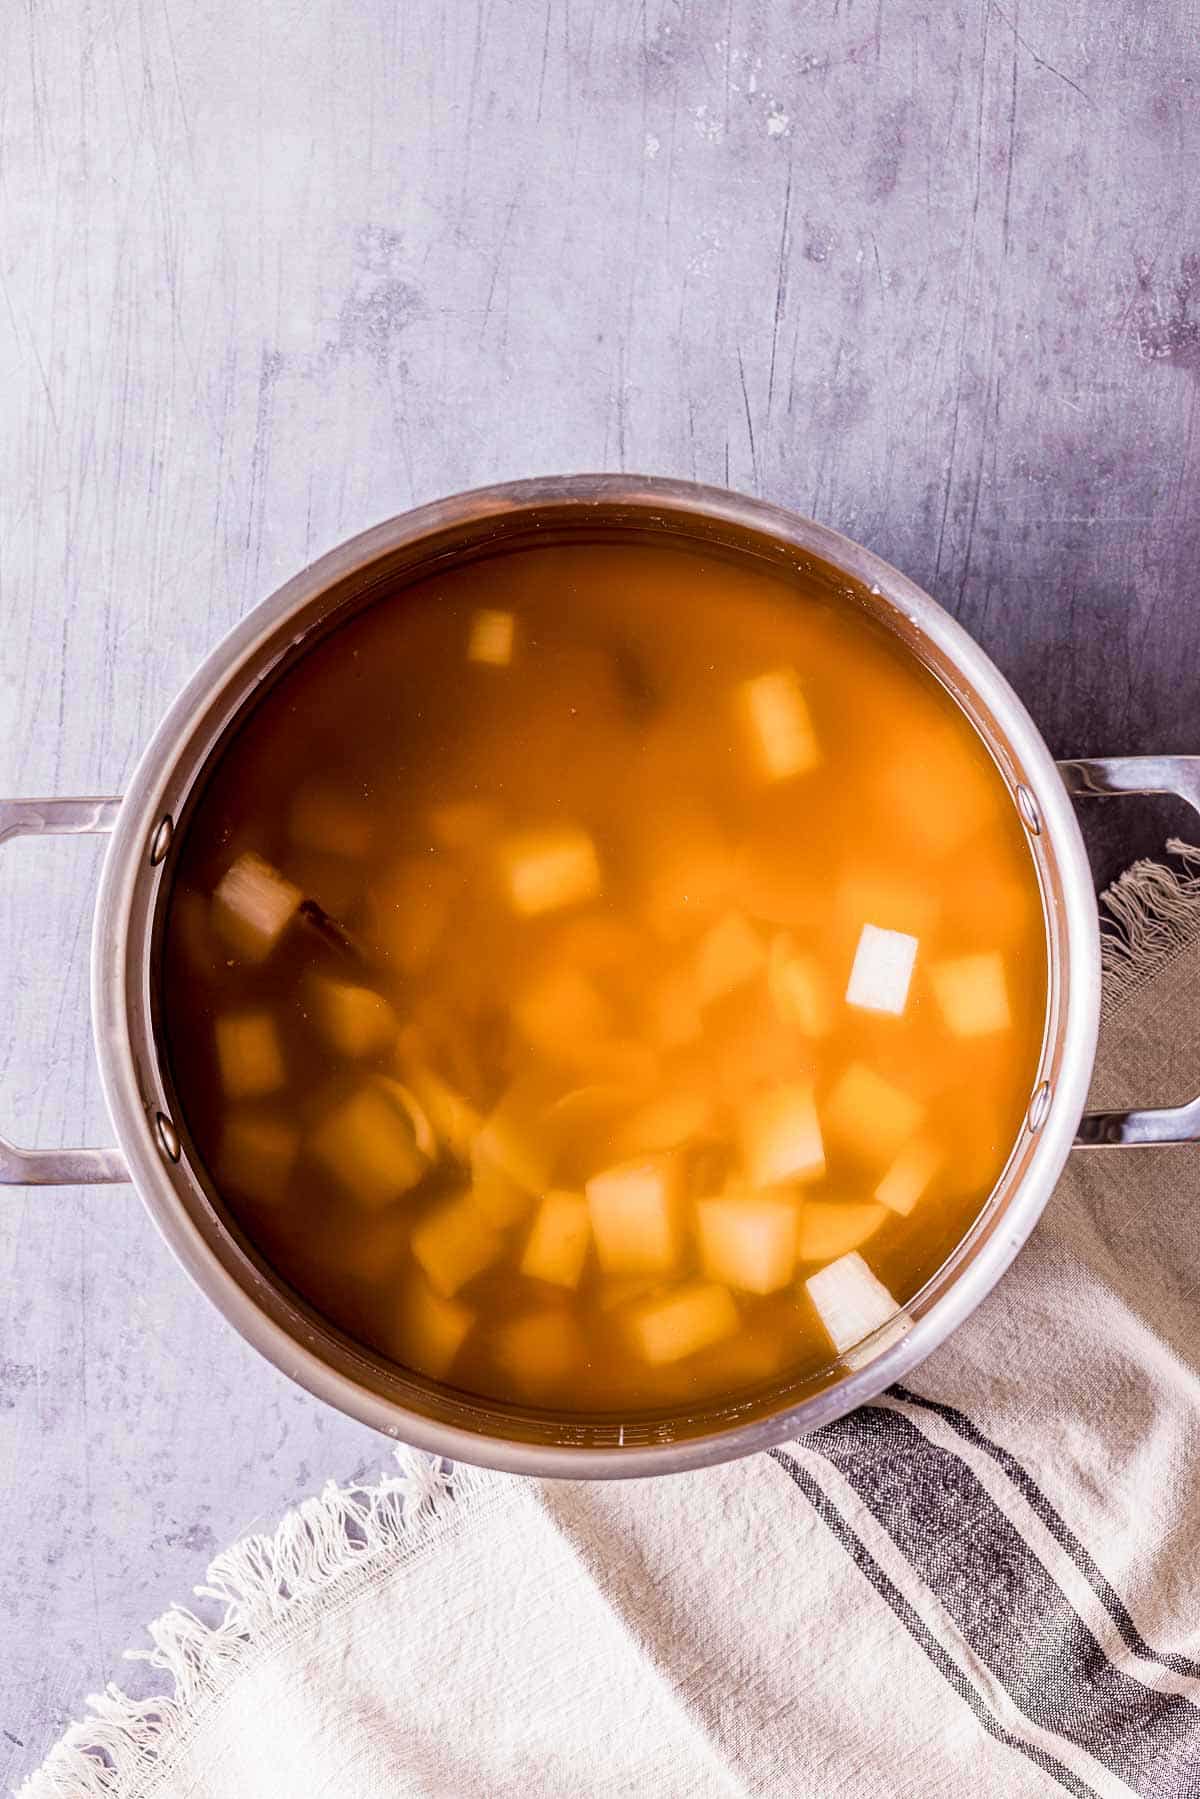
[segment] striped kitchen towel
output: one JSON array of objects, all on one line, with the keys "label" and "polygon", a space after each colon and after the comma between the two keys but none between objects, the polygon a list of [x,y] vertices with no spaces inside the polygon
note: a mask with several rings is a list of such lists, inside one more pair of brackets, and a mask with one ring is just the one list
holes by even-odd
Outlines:
[{"label": "striped kitchen towel", "polygon": [[[985,1304],[910,1381],[848,1418],[752,1460],[654,1482],[544,1484],[439,1467],[417,1456],[372,1488],[328,1488],[264,1537],[241,1542],[212,1564],[198,1614],[175,1609],[152,1628],[146,1699],[108,1690],[23,1789],[25,1799],[255,1799],[632,1795],[784,1795],[820,1799],[960,1799],[960,1795],[1200,1796],[1200,1148],[1076,1155],[1020,1262]],[[1094,1104],[1176,1103],[1200,1091],[1200,859],[1179,847],[1174,868],[1141,864],[1111,891],[1104,1022]]]}]

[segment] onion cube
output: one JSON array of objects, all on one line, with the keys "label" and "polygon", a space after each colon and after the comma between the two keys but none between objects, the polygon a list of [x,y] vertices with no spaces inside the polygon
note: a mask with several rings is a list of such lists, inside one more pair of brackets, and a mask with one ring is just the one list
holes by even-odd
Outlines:
[{"label": "onion cube", "polygon": [[794,1026],[811,1039],[826,1036],[832,1026],[832,1011],[824,975],[814,958],[798,953],[788,932],[779,932],[773,938],[768,952],[767,985],[777,1016],[785,1023]]},{"label": "onion cube", "polygon": [[472,1193],[468,1191],[445,1202],[423,1217],[412,1232],[411,1245],[413,1254],[435,1291],[444,1298],[449,1298],[496,1259],[502,1249],[502,1239],[481,1213]]},{"label": "onion cube", "polygon": [[590,979],[577,969],[562,965],[541,975],[520,995],[513,1008],[514,1021],[522,1037],[536,1049],[551,1057],[574,1063],[610,1031],[612,1020],[610,1009]]},{"label": "onion cube", "polygon": [[411,976],[424,971],[442,941],[459,884],[451,868],[426,855],[398,861],[368,887],[367,928],[371,941],[385,961]]},{"label": "onion cube", "polygon": [[578,1327],[570,1312],[562,1310],[544,1310],[513,1319],[499,1330],[495,1347],[496,1360],[509,1378],[529,1397],[535,1399],[566,1382],[583,1357],[583,1348]]},{"label": "onion cube", "polygon": [[472,1192],[479,1212],[493,1228],[504,1230],[525,1220],[531,1211],[535,1196],[528,1188],[514,1181],[502,1168],[477,1160],[472,1165]]},{"label": "onion cube", "polygon": [[935,994],[947,1026],[956,1034],[962,1036],[990,1035],[1008,1028],[1011,1019],[1003,960],[997,951],[965,956],[935,965],[930,972]]},{"label": "onion cube", "polygon": [[687,813],[661,825],[657,817],[649,848],[653,859],[647,874],[644,915],[651,929],[667,942],[677,942],[717,916],[731,901],[737,878],[737,863],[723,834],[705,813]]},{"label": "onion cube", "polygon": [[741,1121],[741,1140],[746,1177],[752,1187],[761,1188],[791,1180],[802,1181],[819,1178],[825,1171],[825,1154],[811,1086],[798,1084],[780,1084],[754,1097],[743,1106]]},{"label": "onion cube", "polygon": [[618,1275],[666,1274],[675,1270],[679,1257],[679,1227],[678,1214],[681,1172],[677,1158],[667,1154],[605,1170],[588,1181],[585,1189],[600,1266],[606,1273]]},{"label": "onion cube", "polygon": [[645,1361],[653,1365],[662,1365],[682,1360],[735,1334],[739,1325],[738,1310],[727,1288],[715,1284],[693,1283],[639,1306],[628,1319],[628,1330],[636,1350]]},{"label": "onion cube", "polygon": [[795,1273],[797,1206],[789,1201],[754,1195],[732,1195],[699,1201],[696,1211],[702,1266],[706,1275],[729,1286],[756,1294],[768,1294],[786,1285]]},{"label": "onion cube", "polygon": [[508,894],[514,909],[523,916],[535,916],[581,903],[596,896],[601,885],[599,864],[592,839],[580,828],[568,825],[523,831],[507,837],[501,848],[501,863]]},{"label": "onion cube", "polygon": [[343,793],[337,786],[321,781],[312,781],[301,786],[293,796],[289,810],[288,827],[291,841],[299,847],[353,859],[365,857],[370,852],[373,821],[366,802]]},{"label": "onion cube", "polygon": [[584,1358],[584,1347],[578,1326],[570,1312],[562,1310],[544,1310],[511,1320],[500,1329],[495,1340],[495,1360],[513,1385],[529,1400],[535,1403],[546,1400],[561,1389]]},{"label": "onion cube", "polygon": [[236,859],[219,882],[214,894],[214,925],[226,943],[247,961],[260,961],[266,958],[296,913],[303,899],[302,892],[262,858],[253,852],[245,852]]},{"label": "onion cube", "polygon": [[468,644],[468,659],[474,662],[495,666],[507,666],[511,663],[514,638],[514,617],[511,612],[489,609],[480,609],[474,613],[471,621]]},{"label": "onion cube", "polygon": [[810,1201],[801,1206],[797,1223],[796,1246],[798,1259],[803,1262],[826,1262],[858,1248],[872,1236],[891,1215],[887,1207],[879,1203],[843,1201]]},{"label": "onion cube", "polygon": [[789,778],[815,767],[821,760],[805,696],[796,673],[791,668],[782,668],[743,682],[737,690],[738,704],[749,735],[758,771],[764,780],[775,781]]},{"label": "onion cube", "polygon": [[829,1264],[805,1281],[807,1291],[835,1350],[840,1354],[851,1349],[865,1337],[896,1317],[900,1309],[895,1299],[855,1250]]},{"label": "onion cube", "polygon": [[586,1260],[591,1238],[591,1224],[587,1200],[582,1195],[567,1191],[555,1190],[547,1194],[539,1207],[520,1262],[520,1272],[528,1277],[572,1289],[578,1286]]},{"label": "onion cube", "polygon": [[215,1026],[216,1048],[221,1080],[227,1096],[234,1099],[252,1098],[274,1091],[285,1083],[285,1069],[278,1031],[273,1016],[265,1011],[250,1011],[226,1015],[218,1019]]},{"label": "onion cube", "polygon": [[865,923],[862,928],[845,997],[850,1006],[900,1016],[905,1010],[918,944],[917,937]]},{"label": "onion cube", "polygon": [[396,1038],[399,1023],[390,1004],[371,988],[320,976],[311,976],[308,985],[308,998],[318,1027],[329,1046],[340,1055],[355,1058],[370,1056],[387,1049]]},{"label": "onion cube", "polygon": [[647,1153],[672,1149],[704,1135],[712,1124],[714,1104],[700,1091],[682,1088],[636,1107],[611,1133],[614,1147],[622,1158],[634,1158]]},{"label": "onion cube", "polygon": [[905,1216],[910,1214],[939,1170],[943,1159],[941,1153],[924,1139],[915,1139],[902,1149],[875,1189],[875,1199],[893,1212]]},{"label": "onion cube", "polygon": [[[906,839],[927,855],[948,857],[983,838],[1012,801],[986,752],[948,718],[921,726],[913,722],[891,742],[879,766],[879,818],[896,840]],[[930,784],[930,770],[937,770],[936,787]]]},{"label": "onion cube", "polygon": [[548,1188],[551,1169],[552,1150],[544,1122],[547,1110],[556,1095],[545,1080],[530,1075],[516,1081],[508,1088],[482,1126],[471,1148],[472,1166],[488,1165],[502,1171],[511,1181],[531,1194],[540,1194]]},{"label": "onion cube", "polygon": [[357,1203],[374,1210],[394,1202],[418,1183],[426,1171],[427,1161],[418,1146],[413,1118],[381,1079],[365,1084],[323,1117],[310,1140],[310,1151]]},{"label": "onion cube", "polygon": [[647,1000],[649,1027],[657,1043],[664,1049],[684,1047],[699,1037],[703,1028],[703,1018],[695,979],[690,973],[677,969],[667,970],[650,988]]},{"label": "onion cube", "polygon": [[862,1063],[852,1063],[840,1076],[823,1110],[823,1118],[829,1136],[859,1158],[877,1162],[889,1159],[920,1125],[924,1110],[919,1102]]},{"label": "onion cube", "polygon": [[707,1005],[722,998],[758,975],[766,964],[766,951],[756,931],[741,912],[730,911],[711,927],[700,944],[697,961],[697,992],[701,1005]]},{"label": "onion cube", "polygon": [[472,1327],[475,1314],[462,1302],[444,1297],[433,1291],[419,1276],[405,1287],[394,1331],[394,1352],[398,1359],[419,1373],[438,1379],[445,1377]]},{"label": "onion cube", "polygon": [[479,1210],[494,1227],[502,1229],[522,1221],[531,1211],[535,1197],[544,1193],[549,1186],[554,1146],[552,1134],[546,1129],[546,1115],[554,1091],[541,1077],[529,1076],[514,1082],[482,1125],[470,1147],[472,1188]]},{"label": "onion cube", "polygon": [[319,1252],[323,1262],[368,1287],[389,1289],[390,1299],[397,1278],[409,1259],[409,1240],[411,1220],[396,1208],[389,1208],[357,1222],[357,1228],[350,1232],[338,1230],[321,1243]]},{"label": "onion cube", "polygon": [[238,1111],[231,1114],[223,1127],[218,1161],[222,1182],[256,1200],[276,1202],[284,1198],[299,1148],[298,1134],[292,1127],[269,1115]]}]

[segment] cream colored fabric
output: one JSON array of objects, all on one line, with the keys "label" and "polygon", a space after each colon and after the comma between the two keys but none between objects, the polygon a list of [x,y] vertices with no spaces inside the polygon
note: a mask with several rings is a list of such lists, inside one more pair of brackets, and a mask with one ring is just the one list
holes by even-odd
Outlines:
[{"label": "cream colored fabric", "polygon": [[[25,1799],[370,1799],[585,1795],[788,1795],[790,1799],[955,1799],[964,1794],[1200,1794],[1200,1149],[1078,1154],[1013,1273],[904,1389],[782,1453],[657,1482],[535,1484],[464,1471],[449,1479],[420,1457],[369,1492],[328,1489],[267,1538],[236,1546],[212,1568],[199,1618],[175,1612],[155,1626],[154,1683],[170,1700],[132,1703],[111,1690],[24,1789]],[[1174,1101],[1200,1090],[1200,896],[1176,881],[1151,899],[1117,895],[1136,957],[1117,949],[1095,1092],[1096,1103]]]}]

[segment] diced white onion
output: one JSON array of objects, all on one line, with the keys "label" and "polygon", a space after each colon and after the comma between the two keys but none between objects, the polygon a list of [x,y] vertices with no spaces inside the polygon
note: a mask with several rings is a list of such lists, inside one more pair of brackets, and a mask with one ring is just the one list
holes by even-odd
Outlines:
[{"label": "diced white onion", "polygon": [[846,1003],[852,1006],[899,1016],[905,1009],[918,946],[917,937],[865,923],[862,928],[846,993]]},{"label": "diced white onion", "polygon": [[806,1288],[834,1347],[840,1354],[851,1349],[869,1334],[895,1318],[900,1309],[894,1297],[873,1272],[856,1250],[844,1255],[807,1279]]}]

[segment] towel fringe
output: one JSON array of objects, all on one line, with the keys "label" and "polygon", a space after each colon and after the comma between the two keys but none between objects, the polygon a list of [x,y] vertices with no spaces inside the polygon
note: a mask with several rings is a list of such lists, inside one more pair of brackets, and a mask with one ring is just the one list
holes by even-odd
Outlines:
[{"label": "towel fringe", "polygon": [[1175,838],[1167,843],[1167,852],[1180,866],[1146,858],[1133,864],[1100,896],[1108,916],[1101,919],[1101,943],[1104,1016],[1109,1017],[1139,988],[1200,937],[1200,849]]},{"label": "towel fringe", "polygon": [[415,1542],[438,1518],[495,1488],[495,1477],[460,1464],[451,1468],[418,1452],[399,1446],[395,1453],[401,1470],[369,1486],[340,1487],[334,1482],[284,1516],[273,1535],[249,1535],[215,1558],[195,1595],[219,1608],[218,1621],[208,1622],[186,1607],[175,1605],[148,1627],[153,1648],[126,1651],[126,1659],[143,1662],[168,1679],[170,1692],[138,1700],[112,1684],[86,1700],[92,1715],[71,1725],[39,1769],[20,1787],[19,1799],[128,1799],[154,1773],[162,1751],[195,1719],[198,1708],[215,1696],[260,1646],[266,1628],[322,1595],[333,1581]]}]

